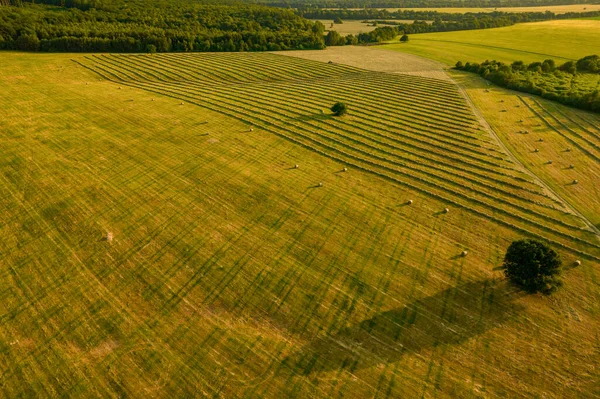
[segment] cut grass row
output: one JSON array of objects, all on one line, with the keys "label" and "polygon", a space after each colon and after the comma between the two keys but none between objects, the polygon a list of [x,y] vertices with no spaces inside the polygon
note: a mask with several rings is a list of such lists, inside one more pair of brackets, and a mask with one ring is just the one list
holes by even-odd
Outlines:
[{"label": "cut grass row", "polygon": [[[481,189],[470,188],[470,195],[461,194],[462,186],[454,184],[452,179],[445,181],[438,181],[435,185],[431,185],[430,179],[440,178],[431,173],[419,175],[424,172],[411,168],[413,175],[398,171],[398,167],[406,167],[405,164],[390,161],[389,156],[393,156],[389,146],[381,148],[381,136],[374,140],[372,131],[366,131],[370,136],[363,135],[355,139],[350,139],[341,135],[342,131],[336,137],[326,136],[318,130],[320,125],[312,122],[294,123],[289,121],[297,118],[302,113],[290,114],[289,106],[255,97],[249,100],[243,99],[231,93],[217,92],[213,90],[202,92],[201,88],[184,90],[171,84],[167,88],[161,83],[147,83],[135,82],[157,92],[169,93],[175,97],[198,101],[209,101],[234,108],[236,104],[248,107],[259,103],[262,110],[259,118],[240,109],[248,117],[255,123],[260,121],[268,123],[272,126],[281,128],[286,126],[287,134],[293,134],[301,139],[305,145],[318,145],[326,151],[333,151],[339,154],[348,155],[353,159],[365,162],[372,168],[374,166],[395,174],[399,172],[406,177],[410,177],[421,181],[430,187],[440,188],[447,193],[457,194],[468,201],[474,201],[478,206],[489,207],[488,202],[496,203],[499,199],[484,193],[482,198]],[[564,238],[570,237],[571,230],[575,227],[556,218],[537,213],[540,211],[517,206],[516,208],[528,215],[521,219],[547,232],[554,231],[557,227],[545,228],[543,224],[526,219],[532,216],[548,221],[567,229],[564,233],[554,232],[559,235],[565,234]],[[495,209],[513,217],[512,212],[508,212],[502,207],[495,205]],[[595,247],[596,245],[576,237],[575,240]],[[502,202],[505,206],[515,207],[510,200]],[[120,76],[121,71],[114,71],[114,62],[111,70],[116,76]],[[130,74],[127,77],[131,80],[134,75]],[[377,156],[374,151],[382,153]]]}]

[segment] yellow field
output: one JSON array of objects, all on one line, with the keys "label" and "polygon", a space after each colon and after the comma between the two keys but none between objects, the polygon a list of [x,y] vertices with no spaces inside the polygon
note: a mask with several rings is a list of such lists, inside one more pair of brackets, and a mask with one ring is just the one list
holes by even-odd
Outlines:
[{"label": "yellow field", "polygon": [[[3,397],[298,397],[546,397],[592,397],[600,395],[597,339],[600,329],[600,243],[584,222],[520,168],[485,130],[457,88],[446,80],[369,71],[353,67],[269,54],[76,55],[3,53],[0,71],[0,213],[0,392]],[[568,267],[578,258],[583,264],[565,272],[565,287],[553,297],[527,296],[507,285],[496,270],[510,242],[525,235],[546,239],[560,252]],[[338,99],[349,104],[349,115],[336,119],[326,110]]]}]

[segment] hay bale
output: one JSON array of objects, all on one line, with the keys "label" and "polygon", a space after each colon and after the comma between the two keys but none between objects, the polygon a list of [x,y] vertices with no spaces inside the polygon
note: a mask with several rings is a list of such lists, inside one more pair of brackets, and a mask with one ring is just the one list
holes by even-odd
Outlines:
[{"label": "hay bale", "polygon": [[110,242],[112,242],[113,238],[113,233],[111,232],[107,232],[105,239],[105,241]]},{"label": "hay bale", "polygon": [[571,163],[569,166],[570,169],[573,169],[574,167],[573,163],[572,165]]},{"label": "hay bale", "polygon": [[413,204],[413,200],[408,200],[407,203],[408,205],[412,205]]},{"label": "hay bale", "polygon": [[251,126],[249,129],[250,132],[253,132],[254,130]]},{"label": "hay bale", "polygon": [[504,100],[499,101],[502,103],[504,103]]},{"label": "hay bale", "polygon": [[523,119],[520,119],[519,122],[522,123],[523,123]]},{"label": "hay bale", "polygon": [[348,168],[347,170],[347,167],[344,167],[343,170],[343,172],[347,172]]},{"label": "hay bale", "polygon": [[184,105],[184,102],[181,102],[180,105]]},{"label": "hay bale", "polygon": [[508,112],[506,111],[508,110],[504,109],[500,112]]},{"label": "hay bale", "polygon": [[571,152],[572,149],[569,147],[566,149],[566,152]]},{"label": "hay bale", "polygon": [[578,184],[578,180],[576,179],[574,179],[572,183],[574,184]]},{"label": "hay bale", "polygon": [[323,185],[322,181],[321,183],[320,181],[318,184],[319,187],[322,187]]},{"label": "hay bale", "polygon": [[151,100],[151,101],[155,101],[153,97]]},{"label": "hay bale", "polygon": [[581,261],[579,260],[577,260],[574,262],[575,266],[580,266],[581,265]]},{"label": "hay bale", "polygon": [[118,89],[121,90],[121,87],[119,85]]},{"label": "hay bale", "polygon": [[534,152],[538,153],[536,152],[539,152],[539,150],[540,149],[536,148],[535,147]]},{"label": "hay bale", "polygon": [[448,213],[449,211],[449,209],[448,208],[444,208],[443,213]]},{"label": "hay bale", "polygon": [[538,141],[539,142],[543,142],[544,141],[543,138],[539,138]]},{"label": "hay bale", "polygon": [[529,134],[529,132],[530,131],[526,130],[525,129],[524,134]]},{"label": "hay bale", "polygon": [[462,251],[461,255],[462,257],[466,257],[468,253],[468,251]]},{"label": "hay bale", "polygon": [[296,163],[294,166],[295,169],[298,169],[299,167],[298,163],[297,165]]},{"label": "hay bale", "polygon": [[551,164],[554,162],[552,160],[547,160],[549,161],[546,163]]}]

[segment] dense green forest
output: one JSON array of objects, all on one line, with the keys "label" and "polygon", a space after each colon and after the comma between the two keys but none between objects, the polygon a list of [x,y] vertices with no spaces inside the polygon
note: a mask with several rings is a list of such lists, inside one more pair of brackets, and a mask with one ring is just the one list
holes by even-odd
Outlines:
[{"label": "dense green forest", "polygon": [[154,1],[132,0],[37,0],[35,4],[19,0],[11,0],[11,5],[0,5],[0,49],[32,51],[105,52],[230,51],[258,51],[296,49],[319,49],[324,47],[322,24],[308,21],[291,10],[276,8],[253,4],[210,4],[206,1],[201,3],[187,0],[160,0]]},{"label": "dense green forest", "polygon": [[561,65],[557,65],[554,60],[550,59],[544,61],[527,64],[521,61],[516,61],[509,65],[496,61],[486,61],[480,64],[476,63],[468,63],[457,62],[455,69],[476,73],[495,84],[515,90],[538,95],[548,99],[557,101],[567,105],[600,113],[600,55],[591,55],[576,61],[569,61]]}]

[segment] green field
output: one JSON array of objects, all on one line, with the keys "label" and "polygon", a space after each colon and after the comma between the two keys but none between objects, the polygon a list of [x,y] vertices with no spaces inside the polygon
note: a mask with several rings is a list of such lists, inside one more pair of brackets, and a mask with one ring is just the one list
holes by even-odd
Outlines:
[{"label": "green field", "polygon": [[501,28],[478,30],[420,34],[410,35],[409,43],[397,43],[381,46],[387,49],[406,52],[443,62],[449,65],[453,65],[460,60],[464,62],[481,62],[487,59],[510,63],[517,60],[521,60],[528,63],[551,58],[560,63],[570,60],[576,60],[591,54],[600,54],[600,21],[586,20],[562,20],[534,23],[518,24],[513,26]]},{"label": "green field", "polygon": [[[270,54],[67,55],[3,53],[0,77],[4,95],[0,96],[0,207],[2,214],[0,249],[0,395],[6,397],[359,397],[591,397],[599,395],[600,242],[583,221],[515,164],[483,127],[455,85],[439,79],[385,73]],[[525,236],[547,239],[570,265],[579,258],[583,265],[565,272],[566,287],[552,297],[526,296],[509,286],[496,270],[510,241]],[[333,118],[327,110],[338,99],[349,104],[348,116]]]}]

